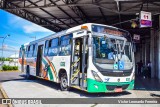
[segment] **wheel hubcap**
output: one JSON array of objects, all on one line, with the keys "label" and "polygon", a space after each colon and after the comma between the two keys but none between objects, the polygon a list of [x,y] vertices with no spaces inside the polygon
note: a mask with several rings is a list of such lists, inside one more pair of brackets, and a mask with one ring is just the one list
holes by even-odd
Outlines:
[{"label": "wheel hubcap", "polygon": [[64,77],[62,80],[62,85],[63,87],[67,87],[67,81]]}]

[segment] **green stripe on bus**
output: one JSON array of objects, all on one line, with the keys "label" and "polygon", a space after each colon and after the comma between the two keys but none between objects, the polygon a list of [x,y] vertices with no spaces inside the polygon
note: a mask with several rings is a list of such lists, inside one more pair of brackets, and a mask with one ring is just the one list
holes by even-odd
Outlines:
[{"label": "green stripe on bus", "polygon": [[55,78],[57,78],[57,76],[56,74],[57,74],[56,69],[53,63],[51,61],[52,66],[53,65],[55,72],[56,72],[55,76],[56,76]]},{"label": "green stripe on bus", "polygon": [[87,91],[92,93],[101,92],[114,92],[114,90],[109,90],[107,89],[107,85],[113,86],[111,85],[115,86],[114,85],[118,86],[127,85],[128,83],[128,86],[126,90],[132,90],[134,87],[134,80],[133,80],[129,82],[99,82],[95,80],[88,78],[87,79]]},{"label": "green stripe on bus", "polygon": [[[52,71],[50,67],[49,68],[47,71],[49,75],[50,80],[54,80],[53,77]],[[42,61],[44,64],[44,65],[48,64],[48,63],[43,57]]]},{"label": "green stripe on bus", "polygon": [[87,79],[87,91],[92,93],[101,92],[106,92],[106,86],[105,88],[106,84],[102,82],[98,82],[95,80],[88,78]]},{"label": "green stripe on bus", "polygon": [[51,61],[51,63],[53,66],[56,72],[56,69],[53,63]]},{"label": "green stripe on bus", "polygon": [[53,76],[50,66],[47,72],[49,73],[50,80],[53,80]]}]

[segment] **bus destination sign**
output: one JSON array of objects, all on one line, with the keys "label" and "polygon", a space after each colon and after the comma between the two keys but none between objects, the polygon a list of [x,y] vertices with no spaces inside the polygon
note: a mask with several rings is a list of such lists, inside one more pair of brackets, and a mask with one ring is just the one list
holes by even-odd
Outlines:
[{"label": "bus destination sign", "polygon": [[118,36],[122,36],[124,34],[122,32],[110,29],[104,29],[104,31],[102,32],[109,34]]},{"label": "bus destination sign", "polygon": [[120,31],[117,29],[106,27],[104,26],[92,25],[92,31],[100,33],[106,33],[110,35],[121,36],[123,36],[125,32]]}]

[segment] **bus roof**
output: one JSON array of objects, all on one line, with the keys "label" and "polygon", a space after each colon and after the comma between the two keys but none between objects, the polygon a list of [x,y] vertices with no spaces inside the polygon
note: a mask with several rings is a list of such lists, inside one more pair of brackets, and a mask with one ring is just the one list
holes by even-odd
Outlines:
[{"label": "bus roof", "polygon": [[[73,27],[66,30],[63,30],[64,31],[58,32],[58,33],[55,33],[51,35],[32,41],[29,44],[34,44],[34,43],[37,43],[37,42],[44,41],[44,40],[47,40],[52,38],[60,37],[61,36],[69,34],[70,33],[81,29],[81,26],[91,26],[91,25],[99,25],[100,26],[110,27],[110,28],[119,29],[120,28],[114,27],[115,26],[103,25],[103,24],[97,24],[97,23],[85,23],[85,24],[82,24],[78,26]],[[125,31],[125,30],[122,29],[121,30]],[[127,32],[127,31],[126,31]],[[28,44],[28,43],[27,44]]]}]

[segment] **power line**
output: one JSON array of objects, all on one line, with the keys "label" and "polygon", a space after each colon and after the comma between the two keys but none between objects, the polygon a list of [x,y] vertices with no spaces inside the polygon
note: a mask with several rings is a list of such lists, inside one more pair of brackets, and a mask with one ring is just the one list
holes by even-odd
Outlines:
[{"label": "power line", "polygon": [[24,43],[22,43],[16,42],[16,40],[10,39],[5,40],[7,41],[21,45],[22,44]]},{"label": "power line", "polygon": [[[2,51],[14,52],[19,52],[19,50],[6,49],[3,49],[4,50]],[[2,48],[0,48],[1,51],[2,49]]]}]

